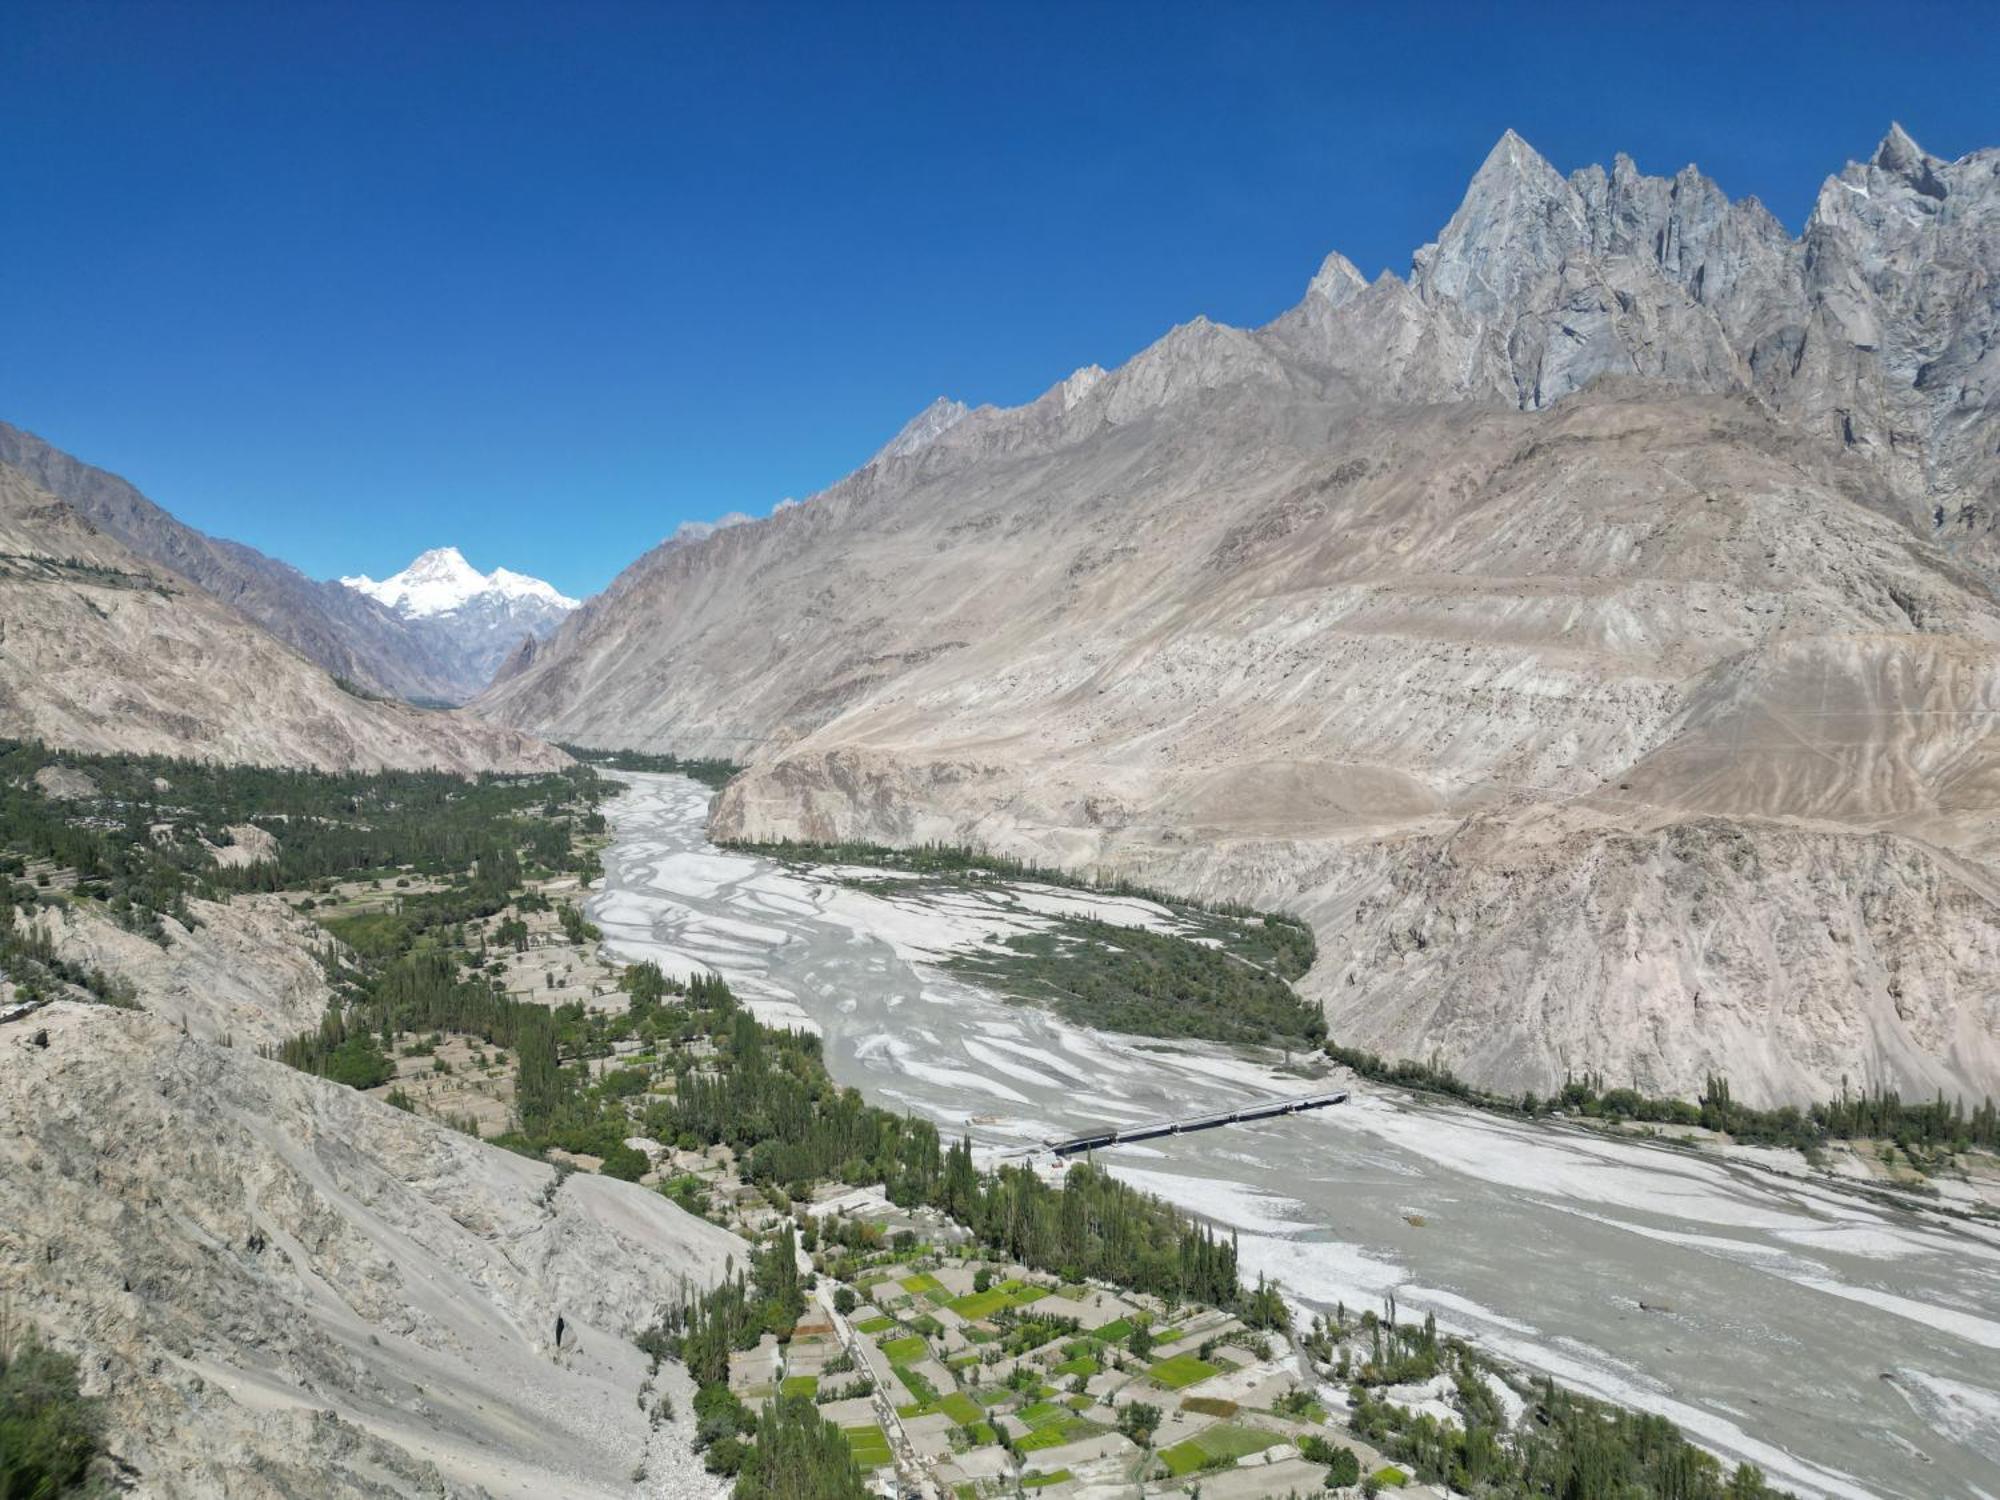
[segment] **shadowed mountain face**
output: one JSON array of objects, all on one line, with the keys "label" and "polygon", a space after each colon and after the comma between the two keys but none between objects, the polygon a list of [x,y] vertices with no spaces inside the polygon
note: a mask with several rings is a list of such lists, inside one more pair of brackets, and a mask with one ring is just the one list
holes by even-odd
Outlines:
[{"label": "shadowed mountain face", "polygon": [[250,618],[323,668],[372,692],[423,702],[463,702],[487,686],[501,660],[529,633],[543,633],[565,610],[537,607],[550,601],[517,602],[486,609],[479,600],[453,616],[409,614],[354,588],[309,578],[299,570],[243,544],[205,535],[154,504],[126,480],[80,461],[31,434],[0,421],[0,464],[15,469],[142,558],[166,567]]},{"label": "shadowed mountain face", "polygon": [[1995,544],[1999,151],[1936,162],[1898,132],[1828,183],[1801,239],[1692,171],[1648,179],[1627,161],[1562,177],[1511,133],[1495,149],[1437,242],[1373,285],[1332,256],[1299,306],[1261,331],[1188,323],[1114,372],[1085,369],[1028,406],[919,422],[861,471],[798,508],[650,553],[498,681],[480,711],[554,738],[748,760],[715,814],[725,835],[955,839],[1298,910],[1315,921],[1323,958],[1308,982],[1339,1040],[1447,1062],[1486,1085],[1547,1089],[1572,1069],[1681,1093],[1724,1071],[1744,1098],[1803,1098],[1876,1083],[1981,1094],[2000,1085],[2000,887],[1995,886],[2000,617],[1988,579]]}]

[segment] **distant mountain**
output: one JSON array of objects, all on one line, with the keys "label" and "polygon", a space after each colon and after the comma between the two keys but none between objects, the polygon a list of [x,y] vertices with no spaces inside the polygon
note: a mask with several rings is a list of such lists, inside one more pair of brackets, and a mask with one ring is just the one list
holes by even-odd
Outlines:
[{"label": "distant mountain", "polygon": [[549,769],[568,763],[553,747],[456,712],[431,712],[370,695],[357,684],[343,682],[186,577],[139,555],[18,469],[0,462],[0,735],[90,751],[159,754],[253,764],[312,766],[331,770],[434,767],[458,771]]},{"label": "distant mountain", "polygon": [[294,567],[240,543],[211,537],[171,516],[123,478],[83,462],[30,433],[0,421],[0,462],[18,471],[142,557],[166,567],[245,614],[328,671],[369,690],[410,700],[460,702],[485,684],[486,675],[472,681],[447,638],[438,637],[366,597],[332,582],[312,580]]},{"label": "distant mountain", "polygon": [[1826,182],[1801,236],[1692,169],[1648,177],[1627,158],[1563,175],[1510,131],[1493,149],[1435,242],[1373,281],[1329,255],[1294,308],[1259,330],[1191,320],[1109,373],[1088,366],[1016,409],[929,407],[854,476],[769,518],[653,550],[497,681],[478,710],[564,742],[730,757],[749,766],[718,799],[717,832],[764,838],[976,841],[1012,853],[1297,912],[1313,921],[1323,957],[1304,982],[1342,1043],[1440,1062],[1491,1088],[1548,1092],[1573,1073],[1688,1095],[1714,1072],[1760,1104],[1881,1086],[1980,1097],[2000,1086],[2000,598],[2000,150],[1938,160],[1898,129]]},{"label": "distant mountain", "polygon": [[[211,537],[177,519],[119,476],[90,465],[23,430],[0,421],[0,464],[14,468],[140,556],[168,568],[254,620],[329,672],[369,691],[422,704],[456,704],[483,691],[506,656],[528,635],[545,636],[576,604],[542,582],[500,569],[490,576],[477,575],[452,548],[427,554],[397,579],[322,581],[242,543]],[[448,554],[450,560],[434,565],[451,579],[425,586],[414,609],[374,595]],[[456,608],[447,601],[453,582],[478,584]]]},{"label": "distant mountain", "polygon": [[449,640],[460,664],[460,681],[474,690],[484,687],[525,638],[546,639],[579,604],[544,581],[500,567],[484,575],[470,565],[456,546],[427,550],[402,571],[378,582],[364,575],[341,578],[340,584]]}]

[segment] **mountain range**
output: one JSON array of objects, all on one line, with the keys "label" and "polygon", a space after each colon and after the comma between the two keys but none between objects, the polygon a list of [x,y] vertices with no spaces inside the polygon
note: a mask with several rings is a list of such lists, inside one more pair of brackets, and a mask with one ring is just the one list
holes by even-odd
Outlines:
[{"label": "mountain range", "polygon": [[462,771],[543,769],[567,763],[562,753],[527,736],[457,713],[427,712],[372,689],[375,673],[353,676],[377,649],[391,651],[399,637],[373,625],[398,618],[339,585],[316,586],[293,569],[237,544],[214,540],[181,524],[127,485],[11,428],[0,427],[0,734],[84,750],[137,752],[247,763],[350,769],[433,767]]},{"label": "mountain range", "polygon": [[340,584],[386,607],[417,630],[446,640],[460,665],[454,682],[465,696],[488,684],[504,660],[527,639],[544,639],[581,601],[565,596],[545,581],[502,568],[481,575],[454,546],[427,550],[402,571],[378,582],[364,575],[341,578]]},{"label": "mountain range", "polygon": [[[80,461],[33,434],[0,421],[0,465],[16,471],[140,557],[166,568],[245,615],[328,672],[371,693],[432,705],[463,702],[487,686],[499,661],[528,634],[544,632],[574,604],[545,583],[500,569],[452,609],[399,608],[395,599],[380,596],[370,580],[321,581],[242,543],[211,537],[173,517],[124,479]],[[420,557],[412,572],[447,553],[464,573],[479,579],[453,548]]]},{"label": "mountain range", "polygon": [[1004,852],[1298,912],[1313,921],[1322,957],[1305,983],[1343,1042],[1443,1062],[1481,1085],[1550,1090],[1572,1072],[1681,1095],[1722,1071],[1747,1100],[1795,1100],[1877,1085],[1982,1095],[2000,1086],[1999,871],[2000,616],[1991,574],[2000,548],[2000,150],[1940,161],[1898,128],[1824,184],[1801,235],[1693,169],[1648,177],[1628,159],[1563,175],[1511,131],[1493,149],[1435,242],[1372,282],[1331,254],[1294,308],[1261,329],[1189,321],[1112,372],[1086,366],[1021,408],[933,404],[858,472],[799,506],[653,550],[502,673],[475,711],[545,737],[746,761],[714,813],[722,836],[974,841]]}]

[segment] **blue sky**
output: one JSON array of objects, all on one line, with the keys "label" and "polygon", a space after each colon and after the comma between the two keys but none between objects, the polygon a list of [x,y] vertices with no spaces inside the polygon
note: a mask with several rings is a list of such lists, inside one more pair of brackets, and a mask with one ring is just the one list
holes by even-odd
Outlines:
[{"label": "blue sky", "polygon": [[1064,5],[102,4],[11,0],[0,50],[0,244],[0,415],[128,478],[189,522],[288,558],[315,575],[389,571],[440,542],[588,593],[679,524],[808,494],[847,473],[934,395],[1015,404],[1089,361],[1113,365],[1193,314],[1255,325],[1295,302],[1324,252],[1339,248],[1369,273],[1396,268],[1445,221],[1485,151],[1510,124],[1565,171],[1625,149],[1649,172],[1697,161],[1732,194],[1756,193],[1796,230],[1824,176],[1870,150],[1893,116],[1941,156],[2000,143],[2000,30],[1986,6],[1679,5],[1589,21],[1578,6]]}]

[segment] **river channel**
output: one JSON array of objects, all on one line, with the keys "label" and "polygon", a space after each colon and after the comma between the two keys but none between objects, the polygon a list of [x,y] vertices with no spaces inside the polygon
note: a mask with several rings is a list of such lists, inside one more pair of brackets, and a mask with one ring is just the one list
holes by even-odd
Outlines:
[{"label": "river channel", "polygon": [[[2000,1227],[1889,1206],[1756,1167],[1561,1127],[1511,1121],[1360,1083],[1346,1106],[1109,1150],[1099,1163],[1239,1234],[1244,1268],[1270,1274],[1304,1307],[1380,1308],[1384,1299],[1577,1389],[1664,1414],[1714,1451],[1751,1461],[1799,1495],[2000,1498]],[[1168,1045],[1077,1028],[954,979],[936,959],[1009,923],[975,895],[912,886],[908,897],[857,889],[833,871],[799,871],[711,845],[705,835],[708,789],[684,778],[620,773],[630,788],[607,807],[615,837],[592,913],[617,957],[656,960],[670,972],[715,969],[768,1020],[818,1029],[833,1076],[882,1106],[919,1113],[997,1153],[1106,1125],[1186,1114],[1311,1087],[1304,1072],[1208,1046]],[[1027,910],[1122,904],[1028,886],[1014,905]]]}]

